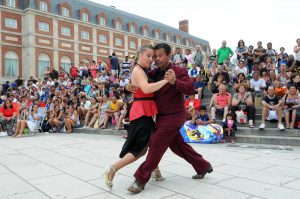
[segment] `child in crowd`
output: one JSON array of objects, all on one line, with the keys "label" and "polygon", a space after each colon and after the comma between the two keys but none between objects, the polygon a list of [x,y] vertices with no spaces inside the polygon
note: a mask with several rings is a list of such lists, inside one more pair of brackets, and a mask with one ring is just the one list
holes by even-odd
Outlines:
[{"label": "child in crowd", "polygon": [[224,143],[226,142],[228,137],[230,138],[232,144],[236,143],[235,142],[235,131],[237,131],[237,127],[235,121],[233,119],[233,115],[230,113],[228,113],[226,117],[225,123],[224,121],[223,124],[223,130],[224,134],[223,134],[224,136],[222,142]]},{"label": "child in crowd", "polygon": [[213,121],[211,117],[208,113],[206,106],[202,105],[200,107],[200,111],[191,121],[192,124],[202,125],[211,124],[213,123]]}]

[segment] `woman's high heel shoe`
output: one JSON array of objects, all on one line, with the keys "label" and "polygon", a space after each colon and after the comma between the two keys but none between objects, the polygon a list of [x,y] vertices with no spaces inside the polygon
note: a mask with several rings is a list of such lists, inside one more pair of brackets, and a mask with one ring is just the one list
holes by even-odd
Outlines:
[{"label": "woman's high heel shoe", "polygon": [[103,175],[104,179],[104,181],[107,187],[111,190],[112,190],[113,184],[113,183],[109,178],[109,174],[112,169],[113,173],[116,173],[116,171],[112,166],[107,169],[105,171]]},{"label": "woman's high heel shoe", "polygon": [[152,181],[163,181],[166,179],[160,175],[161,176],[157,175],[156,171],[157,171],[157,169],[154,171],[152,172],[151,177]]}]

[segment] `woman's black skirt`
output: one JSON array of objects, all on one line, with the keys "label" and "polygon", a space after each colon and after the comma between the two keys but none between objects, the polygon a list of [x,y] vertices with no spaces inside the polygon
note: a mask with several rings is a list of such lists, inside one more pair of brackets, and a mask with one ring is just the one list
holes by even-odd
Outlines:
[{"label": "woman's black skirt", "polygon": [[121,158],[123,158],[127,153],[131,153],[136,157],[147,147],[153,130],[155,126],[155,124],[152,117],[147,116],[143,116],[135,120],[131,121],[129,127],[127,131],[128,132],[128,136],[122,148],[122,150],[119,156]]}]

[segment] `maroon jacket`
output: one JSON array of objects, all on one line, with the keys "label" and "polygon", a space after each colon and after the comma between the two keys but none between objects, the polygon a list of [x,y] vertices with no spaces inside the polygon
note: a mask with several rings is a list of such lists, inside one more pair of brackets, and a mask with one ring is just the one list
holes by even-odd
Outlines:
[{"label": "maroon jacket", "polygon": [[[173,69],[176,75],[176,85],[167,84],[162,88],[155,93],[156,101],[158,107],[157,126],[176,126],[180,127],[184,124],[186,115],[184,104],[184,95],[190,95],[194,94],[194,87],[193,82],[189,77],[187,69],[177,66],[170,64],[166,70]],[[156,82],[162,80],[164,77],[164,72],[158,68],[152,70],[148,72],[148,77]]]}]

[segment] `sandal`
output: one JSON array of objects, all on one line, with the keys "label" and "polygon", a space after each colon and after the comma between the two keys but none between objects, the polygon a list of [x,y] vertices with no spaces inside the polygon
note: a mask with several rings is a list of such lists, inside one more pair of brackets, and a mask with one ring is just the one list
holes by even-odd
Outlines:
[{"label": "sandal", "polygon": [[109,179],[109,174],[111,170],[113,173],[116,173],[116,171],[111,165],[109,168],[105,170],[104,174],[102,176],[104,177],[104,181],[107,187],[111,190],[112,190],[113,184],[112,180]]}]

